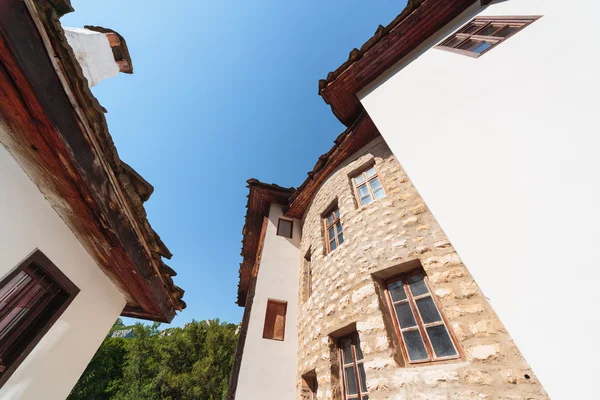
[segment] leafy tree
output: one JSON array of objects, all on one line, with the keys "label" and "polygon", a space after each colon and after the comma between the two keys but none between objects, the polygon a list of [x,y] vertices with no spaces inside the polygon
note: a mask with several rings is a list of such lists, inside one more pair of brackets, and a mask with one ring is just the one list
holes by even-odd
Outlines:
[{"label": "leafy tree", "polygon": [[[124,339],[120,338],[111,338],[109,333],[91,361],[86,370],[79,380],[68,398],[70,400],[109,400],[115,395],[122,385],[123,368],[127,351],[127,345]],[[124,326],[121,319],[118,319],[111,330],[121,329]]]},{"label": "leafy tree", "polygon": [[[193,322],[182,328],[169,328],[160,332],[158,323],[151,326],[138,324],[133,327],[133,338],[128,339],[116,338],[107,338],[71,394],[69,400],[89,399],[97,400],[225,400],[229,376],[233,363],[233,359],[238,338],[236,333],[237,325],[221,322],[217,319],[210,321]],[[110,357],[107,353],[114,347],[117,342],[125,352],[121,357]],[[107,365],[117,365],[121,368],[110,370],[115,376],[103,372]],[[124,327],[118,320],[115,326]]]}]

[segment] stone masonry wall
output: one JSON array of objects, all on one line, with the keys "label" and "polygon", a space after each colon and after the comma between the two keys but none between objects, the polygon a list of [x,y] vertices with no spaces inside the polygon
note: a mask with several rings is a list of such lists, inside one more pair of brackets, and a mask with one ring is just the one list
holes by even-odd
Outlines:
[{"label": "stone masonry wall", "polygon": [[[342,399],[335,340],[329,334],[352,323],[356,325],[365,359],[366,374],[370,400],[401,399],[461,400],[466,399],[547,399],[545,392],[432,215],[383,139],[378,138],[362,149],[330,176],[317,193],[304,218],[301,254],[311,253],[312,277],[312,295],[305,301],[304,290],[300,289],[299,332],[298,398],[302,399],[302,375],[315,372],[318,385],[317,399]],[[414,366],[406,364],[397,351],[397,339],[389,324],[389,314],[382,302],[371,274],[416,259],[420,261],[429,278],[435,293],[464,353],[462,359],[435,364]],[[388,196],[359,208],[351,184],[350,176],[373,160]],[[321,216],[337,197],[345,241],[339,248],[326,256]],[[301,285],[306,285],[306,274],[301,272]]]}]

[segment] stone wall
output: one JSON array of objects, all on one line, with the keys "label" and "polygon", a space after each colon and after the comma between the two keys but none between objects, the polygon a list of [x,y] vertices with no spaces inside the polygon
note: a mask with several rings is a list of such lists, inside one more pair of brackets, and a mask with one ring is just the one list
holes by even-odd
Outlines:
[{"label": "stone wall", "polygon": [[[318,399],[342,399],[335,339],[330,335],[354,323],[364,352],[369,399],[433,399],[437,400],[482,399],[544,399],[548,397],[441,229],[382,138],[378,138],[345,162],[322,186],[313,200],[304,218],[301,254],[311,253],[312,294],[306,301],[304,288],[300,289],[299,332],[298,398],[302,398],[302,375],[315,370],[318,384]],[[381,288],[371,274],[400,266],[418,259],[428,276],[434,292],[461,347],[462,359],[416,366],[407,364],[398,350],[398,339],[390,323],[391,317],[381,296]],[[350,176],[373,161],[388,196],[359,208],[352,187]],[[344,231],[344,244],[326,255],[321,215],[337,199]],[[301,285],[307,285],[307,274],[301,271]]]}]

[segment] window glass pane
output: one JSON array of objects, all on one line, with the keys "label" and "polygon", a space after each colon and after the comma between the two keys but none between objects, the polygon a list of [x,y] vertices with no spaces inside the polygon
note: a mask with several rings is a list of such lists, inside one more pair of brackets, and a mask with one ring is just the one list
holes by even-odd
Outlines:
[{"label": "window glass pane", "polygon": [[331,251],[335,250],[337,247],[337,245],[334,238],[333,240],[329,242],[330,250]]},{"label": "window glass pane", "polygon": [[487,26],[480,31],[476,33],[476,35],[489,36],[491,36],[494,32],[500,28],[500,26],[499,25],[495,25],[491,24]]},{"label": "window glass pane", "polygon": [[406,298],[406,294],[404,290],[403,283],[402,281],[399,281],[388,284],[388,289],[392,298],[394,302],[407,299]]},{"label": "window glass pane", "polygon": [[333,222],[333,216],[331,215],[330,214],[327,218],[327,224],[328,226],[332,224]]},{"label": "window glass pane", "polygon": [[345,373],[346,389],[347,390],[346,394],[349,395],[353,395],[358,393],[357,389],[357,385],[356,378],[353,366],[349,366],[344,368]]},{"label": "window glass pane", "polygon": [[439,313],[432,297],[429,296],[424,298],[418,299],[416,302],[421,316],[425,324],[441,321],[441,317]]},{"label": "window glass pane", "polygon": [[385,192],[383,188],[379,188],[379,189],[373,191],[373,192],[375,199],[380,199],[384,197],[385,197]]},{"label": "window glass pane", "polygon": [[278,233],[279,235],[284,237],[291,238],[292,236],[292,222],[287,220],[280,219],[279,222],[279,229]]},{"label": "window glass pane", "polygon": [[382,187],[380,181],[378,177],[376,178],[375,178],[369,182],[370,185],[372,190],[375,190]]},{"label": "window glass pane", "polygon": [[482,24],[472,23],[466,26],[467,27],[460,31],[463,33],[472,33],[476,31],[481,28]]},{"label": "window glass pane", "polygon": [[376,173],[375,169],[374,168],[373,166],[371,169],[370,167],[370,169],[366,171],[366,175],[368,179],[369,178],[375,175]]},{"label": "window glass pane", "polygon": [[361,174],[356,177],[355,178],[355,183],[357,186],[361,184],[365,181],[364,175]]},{"label": "window glass pane", "polygon": [[413,330],[411,331],[406,331],[402,333],[407,350],[410,361],[425,360],[429,358],[419,331],[417,330]]},{"label": "window glass pane", "polygon": [[359,375],[361,392],[365,392],[367,391],[366,382],[366,377],[365,372],[364,365],[365,364],[361,363],[359,364],[358,365]]},{"label": "window glass pane", "polygon": [[350,338],[346,338],[341,340],[340,345],[342,350],[343,358],[343,362],[344,364],[348,364],[353,362],[352,347],[352,343]]},{"label": "window glass pane", "polygon": [[364,395],[362,398],[362,400],[368,400],[369,398],[369,396],[368,395]]},{"label": "window glass pane", "polygon": [[477,53],[479,54],[492,47],[493,43],[485,41],[480,41],[469,39],[457,47],[460,49],[465,50]]},{"label": "window glass pane", "polygon": [[344,241],[343,233],[339,233],[338,236],[338,242],[340,246]]},{"label": "window glass pane", "polygon": [[407,282],[408,282],[412,293],[415,297],[416,296],[429,293],[426,285],[424,281],[424,276],[421,274],[417,274],[407,278]]},{"label": "window glass pane", "polygon": [[334,212],[334,214],[336,218],[340,218],[338,217],[340,216],[339,209],[336,209]]},{"label": "window glass pane", "polygon": [[463,38],[458,37],[454,37],[444,43],[443,46],[453,48],[464,40]]},{"label": "window glass pane", "polygon": [[402,303],[394,305],[397,317],[401,328],[406,328],[416,326],[416,322],[414,316],[410,307],[409,303],[405,302],[407,303]]},{"label": "window glass pane", "polygon": [[360,345],[360,341],[358,337],[358,334],[356,334],[355,339],[355,349],[357,360],[359,361],[363,359],[363,354]]},{"label": "window glass pane", "polygon": [[370,203],[371,201],[372,203],[372,199],[370,195],[370,194],[367,195],[361,198],[361,205],[365,205]]},{"label": "window glass pane", "polygon": [[521,29],[521,27],[512,26],[509,26],[505,27],[497,33],[496,32],[495,36],[504,37],[510,36]]},{"label": "window glass pane", "polygon": [[369,190],[368,189],[366,185],[367,184],[363,185],[358,188],[359,196],[360,197],[370,196]]},{"label": "window glass pane", "polygon": [[336,224],[336,229],[338,234],[342,232],[343,229],[341,223],[338,221]]},{"label": "window glass pane", "polygon": [[329,240],[333,239],[335,236],[335,234],[334,227],[332,227],[328,229],[328,236]]},{"label": "window glass pane", "polygon": [[431,343],[435,353],[436,357],[442,357],[453,356],[458,355],[456,351],[446,328],[443,324],[427,328],[427,332],[429,336]]}]

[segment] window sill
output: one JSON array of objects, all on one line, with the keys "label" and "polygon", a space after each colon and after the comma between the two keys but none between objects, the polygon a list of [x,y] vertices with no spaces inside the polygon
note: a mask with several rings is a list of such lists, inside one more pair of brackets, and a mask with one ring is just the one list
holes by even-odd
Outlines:
[{"label": "window sill", "polygon": [[387,200],[387,195],[380,199],[376,199],[369,203],[364,205],[359,206],[356,210],[357,213],[361,213],[362,212],[366,209],[375,204],[384,201],[386,198]]},{"label": "window sill", "polygon": [[343,248],[346,243],[346,241],[343,242],[345,243],[343,243],[337,247],[333,250],[326,254],[324,258],[325,259],[336,252],[338,250],[341,248]]}]

